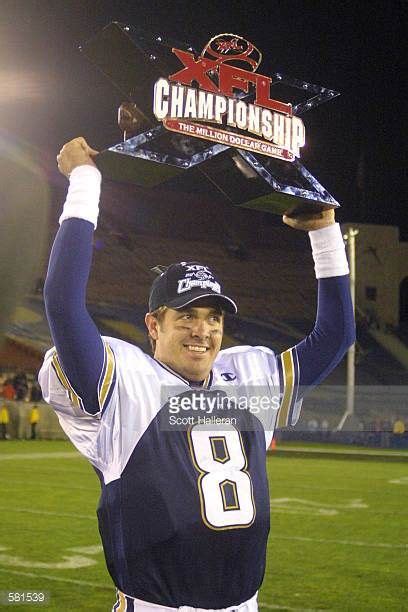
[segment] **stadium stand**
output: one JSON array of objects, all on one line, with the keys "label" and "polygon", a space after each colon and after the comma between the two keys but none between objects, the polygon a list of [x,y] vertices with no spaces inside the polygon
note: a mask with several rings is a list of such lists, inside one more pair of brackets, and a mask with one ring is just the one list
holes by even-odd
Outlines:
[{"label": "stadium stand", "polygon": [[175,261],[196,260],[205,262],[215,268],[221,277],[226,279],[225,284],[228,291],[238,299],[241,315],[272,322],[276,319],[287,321],[295,321],[300,318],[312,321],[316,305],[315,286],[312,265],[298,266],[299,257],[304,260],[305,252],[293,252],[286,247],[283,252],[279,242],[270,249],[262,248],[251,248],[250,258],[246,261],[239,261],[227,255],[223,245],[195,240],[182,241],[163,237],[159,241],[143,234],[134,237],[132,250],[123,245],[117,236],[106,235],[98,239],[98,247],[95,251],[94,264],[88,290],[89,299],[94,302],[116,302],[145,304],[151,282],[155,275],[149,270],[157,264],[167,265]]}]

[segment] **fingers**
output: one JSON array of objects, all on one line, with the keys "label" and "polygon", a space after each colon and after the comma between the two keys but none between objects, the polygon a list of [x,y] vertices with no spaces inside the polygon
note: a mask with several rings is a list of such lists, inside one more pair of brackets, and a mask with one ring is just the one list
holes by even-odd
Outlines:
[{"label": "fingers", "polygon": [[283,215],[283,222],[287,225],[295,229],[306,231],[311,231],[322,228],[335,223],[335,216],[334,209],[328,209],[315,213],[305,213],[294,216]]},{"label": "fingers", "polygon": [[57,166],[60,173],[66,176],[70,175],[69,174],[69,168],[66,162],[63,151],[61,149],[61,153],[57,156]]},{"label": "fingers", "polygon": [[84,149],[85,150],[87,150],[89,146],[84,137],[77,137],[70,142],[73,143],[77,143],[81,145]]},{"label": "fingers", "polygon": [[99,154],[99,151],[96,150],[91,148],[92,147],[88,147],[88,154],[92,157],[93,157]]},{"label": "fingers", "polygon": [[93,156],[97,155],[99,152],[91,147],[89,146],[84,137],[77,137],[64,144],[60,152],[61,153],[66,149],[75,147],[79,145],[88,155]]},{"label": "fingers", "polygon": [[57,157],[57,163],[59,171],[63,174],[68,177],[74,168],[81,165],[94,165],[93,158],[98,155],[98,151],[89,146],[84,137],[78,137],[63,145]]},{"label": "fingers", "polygon": [[283,222],[287,225],[295,229],[299,229],[299,224],[301,223],[298,218],[290,217],[284,215],[283,218]]},{"label": "fingers", "polygon": [[84,137],[77,137],[70,142],[73,143],[78,143],[88,155],[97,155],[98,151],[95,150],[89,146]]},{"label": "fingers", "polygon": [[90,147],[86,141],[84,137],[77,137],[79,138],[73,140],[72,142],[73,142],[77,141],[88,155],[93,156],[98,155],[98,151]]}]

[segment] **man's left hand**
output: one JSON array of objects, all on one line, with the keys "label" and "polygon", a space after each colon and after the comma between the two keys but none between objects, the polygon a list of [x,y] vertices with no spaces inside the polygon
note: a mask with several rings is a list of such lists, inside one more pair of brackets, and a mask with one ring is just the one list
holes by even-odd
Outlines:
[{"label": "man's left hand", "polygon": [[75,168],[82,165],[90,165],[96,167],[96,163],[92,160],[98,155],[98,151],[91,148],[83,137],[77,137],[64,145],[57,157],[57,162],[59,171],[68,178],[73,170]]},{"label": "man's left hand", "polygon": [[293,217],[285,215],[283,217],[283,222],[287,225],[295,229],[306,231],[312,231],[326,227],[335,223],[335,213],[334,209],[328,209],[315,213],[304,213]]}]

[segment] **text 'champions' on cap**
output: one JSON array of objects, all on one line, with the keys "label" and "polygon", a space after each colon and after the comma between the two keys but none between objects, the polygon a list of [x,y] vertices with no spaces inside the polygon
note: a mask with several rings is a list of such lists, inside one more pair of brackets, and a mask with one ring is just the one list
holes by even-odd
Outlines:
[{"label": "text 'champions' on cap", "polygon": [[171,265],[155,279],[152,285],[149,298],[149,312],[152,312],[161,306],[166,306],[176,309],[182,308],[202,298],[212,298],[219,303],[222,309],[227,312],[233,314],[237,314],[237,305],[232,299],[223,293],[221,283],[210,268],[197,262],[182,262]]}]

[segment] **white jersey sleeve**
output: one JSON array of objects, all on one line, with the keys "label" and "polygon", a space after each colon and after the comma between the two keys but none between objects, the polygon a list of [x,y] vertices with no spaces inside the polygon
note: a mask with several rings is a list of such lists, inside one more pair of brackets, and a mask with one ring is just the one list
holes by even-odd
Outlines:
[{"label": "white jersey sleeve", "polygon": [[75,389],[66,375],[61,364],[56,350],[54,347],[47,352],[45,356],[44,362],[39,374],[39,379],[43,394],[44,399],[49,403],[53,405],[58,412],[72,414],[78,417],[83,416],[83,413],[98,417],[103,411],[107,403],[111,389],[115,379],[116,367],[114,354],[108,342],[104,340],[104,360],[102,369],[98,383],[98,409],[92,413],[88,413],[84,406],[82,399]]},{"label": "white jersey sleeve", "polygon": [[137,347],[118,339],[103,337],[107,353],[111,356],[99,383],[100,412],[95,415],[87,414],[82,406],[81,398],[77,395],[64,374],[54,348],[48,351],[39,374],[39,380],[45,401],[51,404],[56,412],[62,428],[76,447],[96,468],[102,472],[106,483],[118,477],[125,465],[132,450],[160,408],[161,404],[160,392],[161,386],[156,362]]},{"label": "white jersey sleeve", "polygon": [[277,357],[270,348],[261,346],[239,346],[221,351],[215,363],[215,370],[217,374],[218,383],[227,386],[232,384],[238,388],[239,395],[246,398],[250,411],[257,416],[262,423],[265,433],[266,446],[269,447],[275,427],[294,426],[299,418],[302,400],[298,398],[299,367],[295,348],[289,349]]}]

